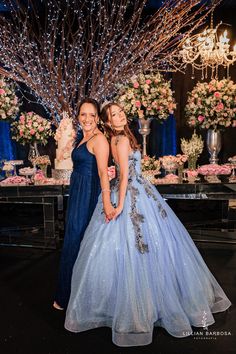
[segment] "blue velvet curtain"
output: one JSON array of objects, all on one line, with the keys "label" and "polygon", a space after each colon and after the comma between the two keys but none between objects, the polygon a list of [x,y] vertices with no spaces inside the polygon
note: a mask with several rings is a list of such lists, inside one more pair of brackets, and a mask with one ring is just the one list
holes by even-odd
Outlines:
[{"label": "blue velvet curtain", "polygon": [[15,141],[14,143],[11,138],[10,126],[10,122],[0,121],[0,180],[5,174],[1,169],[3,165],[3,160],[10,160],[15,159],[16,151]]},{"label": "blue velvet curtain", "polygon": [[0,121],[0,160],[11,160],[15,158],[16,153],[16,149],[14,141],[12,141],[11,137],[10,126],[10,122]]},{"label": "blue velvet curtain", "polygon": [[[152,157],[153,155],[157,158],[164,155],[175,155],[177,151],[176,134],[176,121],[174,115],[170,115],[167,119],[160,123],[157,119],[153,119],[150,125],[151,132],[147,137],[147,154]],[[139,132],[139,123],[137,118],[131,121],[130,127],[138,141],[141,146],[143,141],[142,136]]]},{"label": "blue velvet curtain", "polygon": [[150,156],[160,157],[166,155],[176,155],[177,148],[176,145],[176,122],[174,116],[170,115],[167,120],[166,120],[161,123],[154,119],[151,123],[151,130],[149,138],[148,147],[148,151]]}]

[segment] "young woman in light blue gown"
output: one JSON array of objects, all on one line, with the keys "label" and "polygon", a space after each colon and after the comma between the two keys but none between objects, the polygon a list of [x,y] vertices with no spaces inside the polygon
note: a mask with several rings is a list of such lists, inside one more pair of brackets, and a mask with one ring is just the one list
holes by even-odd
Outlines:
[{"label": "young woman in light blue gown", "polygon": [[[155,188],[141,176],[141,156],[134,138],[128,128],[126,116],[119,105],[112,103],[105,106],[103,110],[103,119],[111,140],[111,149],[118,171],[116,180],[111,189],[111,199],[116,208],[115,218],[108,223],[105,221],[101,195],[85,234],[73,271],[72,279],[71,294],[66,314],[65,328],[73,333],[106,326],[112,328],[112,342],[119,346],[138,346],[151,344],[154,326],[161,326],[173,336],[181,338],[192,334],[192,327],[206,327],[214,323],[213,313],[224,311],[230,307],[231,303],[205,263],[186,229]],[[101,193],[110,193],[106,189]]]}]

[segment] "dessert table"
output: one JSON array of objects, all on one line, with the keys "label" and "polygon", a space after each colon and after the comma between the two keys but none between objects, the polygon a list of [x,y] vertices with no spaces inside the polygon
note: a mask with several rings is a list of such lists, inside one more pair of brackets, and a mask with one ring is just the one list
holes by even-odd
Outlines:
[{"label": "dessert table", "polygon": [[[232,247],[236,246],[236,183],[185,183],[181,184],[163,184],[155,186],[159,192],[167,201],[187,228],[194,240],[201,243],[218,245],[221,247]],[[36,221],[32,228],[32,224],[28,229],[24,224],[24,227],[12,228],[7,226],[7,220],[2,220],[0,227],[0,245],[8,245],[49,248],[57,248],[63,239],[67,199],[69,194],[69,185],[34,185],[20,186],[0,186],[0,207],[5,209],[16,205],[18,211],[23,205],[31,209],[35,206],[41,206],[42,222],[38,224]],[[210,209],[213,214],[213,218],[208,219],[207,213]],[[200,219],[196,219],[197,212],[202,212]],[[15,216],[9,214],[9,219]],[[189,214],[189,220],[185,216]]]}]

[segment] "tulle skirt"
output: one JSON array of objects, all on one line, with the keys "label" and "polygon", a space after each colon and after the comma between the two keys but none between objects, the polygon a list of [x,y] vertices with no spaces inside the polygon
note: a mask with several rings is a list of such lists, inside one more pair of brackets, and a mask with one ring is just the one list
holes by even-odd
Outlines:
[{"label": "tulle skirt", "polygon": [[[66,314],[65,327],[68,331],[77,332],[105,326],[112,328],[112,341],[119,346],[133,346],[146,345],[152,342],[152,335],[154,326],[164,327],[168,333],[175,337],[184,337],[192,334],[192,326],[199,327],[205,327],[214,323],[213,313],[224,311],[232,304],[210,271],[184,226],[153,186],[150,187],[156,198],[152,198],[146,193],[142,184],[138,183],[133,187],[137,190],[135,204],[132,190],[128,190],[123,211],[117,219],[105,224],[101,196],[83,239],[79,253],[73,270],[71,295]],[[137,234],[141,234],[144,243],[148,245],[148,252],[141,253],[137,248]],[[118,193],[114,191],[112,195],[112,202],[117,203]]]}]

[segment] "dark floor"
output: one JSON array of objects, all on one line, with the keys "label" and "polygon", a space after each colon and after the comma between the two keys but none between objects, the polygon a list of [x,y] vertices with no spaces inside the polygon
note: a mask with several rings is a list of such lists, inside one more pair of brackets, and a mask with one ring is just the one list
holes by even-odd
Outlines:
[{"label": "dark floor", "polygon": [[235,308],[236,300],[236,251],[222,250],[201,249],[200,251],[209,267],[223,288],[233,304],[227,312],[215,315],[216,322],[208,329],[209,333],[198,329],[194,329],[194,335],[183,339],[177,339],[171,336],[163,329],[158,328],[154,330],[152,345],[140,347],[121,348],[112,344],[111,337],[111,332],[109,328],[103,328],[89,331],[79,334],[73,334],[64,330],[64,313],[53,309],[52,304],[60,254],[60,250],[48,251],[40,249],[13,247],[0,247],[0,301],[1,307],[0,354],[85,354],[113,354],[140,353],[157,354],[176,353],[180,354],[203,353],[236,353],[236,312]]}]

